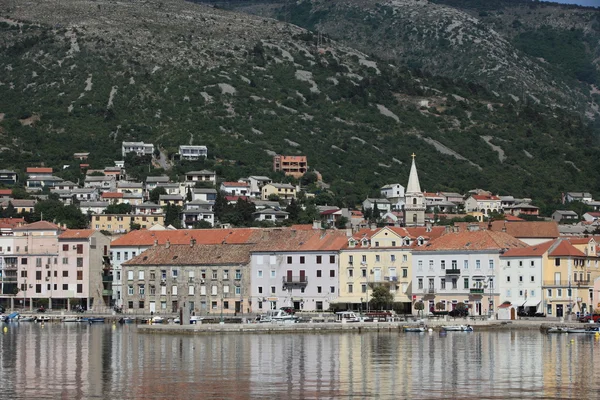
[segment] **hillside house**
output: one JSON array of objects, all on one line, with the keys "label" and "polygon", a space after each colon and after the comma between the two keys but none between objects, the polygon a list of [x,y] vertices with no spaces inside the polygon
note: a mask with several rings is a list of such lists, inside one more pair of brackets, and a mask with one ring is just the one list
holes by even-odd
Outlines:
[{"label": "hillside house", "polygon": [[207,158],[207,146],[191,145],[180,145],[178,153],[179,159],[186,160],[197,160],[201,158]]},{"label": "hillside house", "polygon": [[2,169],[1,171],[0,169],[0,184],[9,185],[13,185],[17,183],[18,179],[18,174],[15,172],[11,170]]},{"label": "hillside house", "polygon": [[152,156],[154,152],[154,144],[147,144],[143,142],[122,142],[122,156],[125,157],[125,155],[130,153],[134,153],[138,156],[142,156],[147,155]]},{"label": "hillside house", "polygon": [[280,200],[289,201],[296,198],[296,187],[290,184],[284,183],[270,183],[265,185],[262,189],[262,200],[269,200],[269,196],[273,195],[277,195]]},{"label": "hillside house", "polygon": [[216,185],[216,172],[207,170],[202,170],[198,171],[190,171],[185,174],[185,186],[193,186],[199,182],[207,183],[212,185]]},{"label": "hillside house", "polygon": [[576,222],[580,219],[579,218],[578,214],[574,211],[570,210],[556,210],[552,215],[552,219],[557,222],[562,223]]},{"label": "hillside house", "polygon": [[282,171],[287,175],[292,176],[298,179],[308,171],[307,156],[297,156],[275,155],[273,158],[273,170],[277,172],[278,171]]},{"label": "hillside house", "polygon": [[249,184],[242,182],[223,182],[220,186],[220,190],[225,193],[229,195],[236,196],[245,196],[249,195]]}]

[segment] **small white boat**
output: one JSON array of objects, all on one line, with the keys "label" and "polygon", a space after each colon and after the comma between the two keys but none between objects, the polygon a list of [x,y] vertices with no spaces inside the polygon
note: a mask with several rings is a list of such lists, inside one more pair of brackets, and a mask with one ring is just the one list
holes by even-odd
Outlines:
[{"label": "small white boat", "polygon": [[28,316],[19,316],[18,320],[16,320],[20,323],[21,322],[34,322],[34,317]]},{"label": "small white boat", "polygon": [[66,318],[62,321],[65,323],[75,323],[86,322],[88,321],[84,321],[81,317],[72,317],[70,318]]},{"label": "small white boat", "polygon": [[162,324],[165,320],[164,318],[159,316],[156,316],[151,319],[152,324]]},{"label": "small white boat", "polygon": [[35,322],[40,323],[46,323],[51,321],[50,317],[48,316],[39,316],[35,318]]},{"label": "small white boat", "polygon": [[190,324],[201,324],[204,318],[199,316],[191,316],[190,319]]},{"label": "small white boat", "polygon": [[270,310],[265,314],[260,317],[259,322],[266,322],[287,323],[296,323],[299,318],[295,316],[282,309],[277,310]]},{"label": "small white boat", "polygon": [[456,325],[454,326],[442,326],[442,329],[445,331],[454,331],[471,332],[473,331],[473,327],[469,325]]},{"label": "small white boat", "polygon": [[360,322],[360,318],[353,312],[349,311],[344,311],[340,312],[336,312],[336,322],[343,323],[345,323]]},{"label": "small white boat", "polygon": [[426,330],[426,328],[424,327],[411,327],[405,326],[404,328],[404,332],[425,332]]},{"label": "small white boat", "polygon": [[547,333],[566,333],[568,328],[564,327],[559,327],[555,326],[550,328],[547,330]]}]

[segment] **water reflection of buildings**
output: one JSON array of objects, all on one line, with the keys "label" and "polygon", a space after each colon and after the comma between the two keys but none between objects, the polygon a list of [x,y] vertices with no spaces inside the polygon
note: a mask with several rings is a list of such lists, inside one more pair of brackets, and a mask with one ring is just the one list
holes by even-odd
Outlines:
[{"label": "water reflection of buildings", "polygon": [[138,335],[134,326],[97,326],[58,324],[24,324],[9,327],[9,333],[0,336],[0,397],[4,398],[125,399],[231,399],[242,400],[258,398],[462,398],[584,398],[597,391],[600,380],[600,369],[594,367],[594,351],[600,350],[600,341],[589,335],[543,335],[536,331],[479,332],[471,333],[453,332],[443,336],[438,333],[411,334],[398,332],[252,335]]}]

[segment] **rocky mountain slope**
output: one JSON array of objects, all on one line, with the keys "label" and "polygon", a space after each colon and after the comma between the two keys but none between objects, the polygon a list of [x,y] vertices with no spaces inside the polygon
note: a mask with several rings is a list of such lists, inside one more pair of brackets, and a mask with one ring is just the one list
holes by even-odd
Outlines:
[{"label": "rocky mountain slope", "polygon": [[[372,57],[343,43],[322,38],[302,28],[271,19],[174,0],[89,1],[85,0],[0,0],[0,9],[5,10],[0,21],[0,109],[1,167],[16,168],[43,163],[61,169],[63,165],[73,165],[72,152],[89,151],[91,167],[101,167],[120,157],[121,140],[142,140],[154,143],[172,154],[180,143],[204,144],[209,147],[209,161],[173,168],[216,168],[225,179],[235,179],[248,174],[269,174],[272,154],[307,154],[310,165],[318,171],[347,204],[353,205],[385,183],[407,181],[409,156],[415,151],[425,190],[465,190],[481,186],[499,192],[548,199],[567,189],[592,190],[598,186],[594,171],[600,167],[596,139],[585,120],[571,110],[577,108],[579,92],[559,82],[554,86],[541,84],[531,96],[547,93],[560,107],[512,100],[510,90],[495,93],[481,84],[408,69],[395,59]],[[455,25],[448,40],[458,46],[467,39]],[[451,17],[465,24],[476,24],[465,14]],[[511,54],[502,46],[496,55],[500,61]],[[538,71],[526,82],[533,88]]]}]

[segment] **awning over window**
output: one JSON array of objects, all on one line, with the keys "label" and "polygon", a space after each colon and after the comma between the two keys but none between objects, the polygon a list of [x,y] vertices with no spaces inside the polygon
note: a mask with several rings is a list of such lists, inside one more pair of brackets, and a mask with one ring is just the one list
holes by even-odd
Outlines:
[{"label": "awning over window", "polygon": [[524,307],[537,307],[539,305],[540,301],[541,300],[535,300],[531,299],[533,300],[528,300],[524,303]]},{"label": "awning over window", "polygon": [[517,301],[511,302],[511,305],[515,307],[520,307],[524,305],[525,303],[525,301],[522,301],[521,300]]}]

